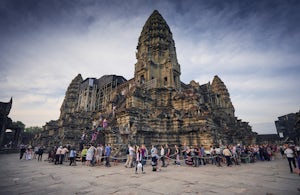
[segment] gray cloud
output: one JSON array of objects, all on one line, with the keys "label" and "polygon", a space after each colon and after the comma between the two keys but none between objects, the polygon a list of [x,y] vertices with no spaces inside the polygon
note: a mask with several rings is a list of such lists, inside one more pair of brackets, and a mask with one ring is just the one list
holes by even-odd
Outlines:
[{"label": "gray cloud", "polygon": [[299,51],[300,31],[298,23],[300,18],[298,1],[157,1],[64,1],[60,0],[44,1],[25,0],[27,1],[0,1],[0,25],[7,28],[0,28],[0,79],[2,83],[0,87],[0,101],[5,101],[14,96],[14,103],[11,115],[14,120],[20,120],[29,125],[42,125],[47,121],[57,118],[64,94],[71,80],[79,73],[85,77],[94,77],[98,78],[105,74],[117,74],[122,75],[129,79],[133,77],[136,47],[139,35],[146,20],[154,9],[158,9],[170,26],[176,45],[178,58],[182,71],[181,79],[187,83],[194,79],[201,84],[211,81],[214,75],[219,75],[228,87],[238,117],[250,122],[253,127],[254,131],[271,133],[275,130],[274,121],[278,116],[299,110],[300,91],[298,86],[300,69]]}]

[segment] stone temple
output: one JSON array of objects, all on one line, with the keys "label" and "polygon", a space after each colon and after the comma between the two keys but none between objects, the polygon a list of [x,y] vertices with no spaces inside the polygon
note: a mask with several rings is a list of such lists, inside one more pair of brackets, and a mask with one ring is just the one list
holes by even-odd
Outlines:
[{"label": "stone temple", "polygon": [[123,76],[111,75],[106,75],[99,78],[91,78],[83,79],[80,74],[73,79],[68,88],[61,109],[61,113],[58,120],[48,122],[43,128],[43,132],[35,140],[47,146],[66,144],[79,145],[83,133],[87,135],[86,140],[104,144],[111,144],[114,148],[120,150],[130,144],[144,144],[148,147],[152,144],[171,144],[203,145],[207,148],[211,145],[222,143],[222,144],[237,143],[250,144],[255,142],[257,134],[253,132],[250,125],[234,116],[235,111],[225,84],[218,76],[214,77],[211,83],[202,84],[192,81],[188,84],[183,83],[180,79],[181,72],[180,65],[177,60],[176,49],[171,30],[166,22],[159,12],[155,10],[146,21],[138,40],[136,56],[137,61],[135,65],[134,78],[127,80]]}]

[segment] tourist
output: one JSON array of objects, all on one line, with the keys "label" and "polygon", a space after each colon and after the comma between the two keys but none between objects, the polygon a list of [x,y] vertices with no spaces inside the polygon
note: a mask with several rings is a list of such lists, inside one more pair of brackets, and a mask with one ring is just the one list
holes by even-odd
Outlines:
[{"label": "tourist", "polygon": [[189,146],[186,147],[186,151],[185,154],[186,152],[185,164],[192,166],[193,165],[192,152]]},{"label": "tourist", "polygon": [[[256,157],[259,155],[257,155],[258,149],[256,146],[252,145],[249,146],[250,150],[250,163],[254,163],[256,161]],[[271,147],[272,152],[271,153],[272,157],[270,158],[274,160],[275,159],[274,157],[274,153]]]},{"label": "tourist", "polygon": [[186,154],[187,148],[187,146],[185,142],[182,147],[183,147],[182,154],[184,159],[186,159],[186,156],[187,152]]},{"label": "tourist", "polygon": [[292,173],[293,173],[292,163],[295,169],[296,167],[295,158],[295,154],[292,145],[289,145],[289,147],[285,149],[285,150],[284,152],[287,158],[289,165],[291,174]]},{"label": "tourist", "polygon": [[227,164],[227,166],[231,166],[232,162],[231,164],[231,157],[232,155],[229,149],[229,146],[227,146],[223,151],[223,155],[225,156]]},{"label": "tourist", "polygon": [[55,165],[60,163],[60,160],[63,147],[61,145],[58,149],[57,147],[55,158]]},{"label": "tourist", "polygon": [[150,151],[151,155],[151,157],[158,155],[157,154],[157,150],[155,146],[153,144]]},{"label": "tourist", "polygon": [[127,158],[128,157],[125,164],[125,167],[128,168],[129,167],[130,168],[134,167],[132,165],[134,153],[134,148],[129,144],[128,145],[128,150],[127,148],[128,152]]},{"label": "tourist", "polygon": [[83,131],[81,137],[81,142],[84,143],[86,138],[86,134],[84,130]]},{"label": "tourist", "polygon": [[166,153],[167,165],[166,165],[167,167],[170,163],[170,160],[171,150],[169,146],[168,145],[167,143],[165,146]]},{"label": "tourist", "polygon": [[239,164],[237,158],[236,146],[234,145],[229,145],[229,149],[232,155],[232,159],[231,159],[235,165],[238,165]]},{"label": "tourist", "polygon": [[229,149],[232,155],[232,160],[236,166],[237,164],[238,166],[237,155],[236,150],[236,146],[235,145],[231,145],[230,144]]},{"label": "tourist", "polygon": [[37,153],[38,155],[38,161],[42,161],[42,156],[44,152],[44,147],[42,146],[40,146]]},{"label": "tourist", "polygon": [[[203,145],[201,145],[199,152],[200,152],[199,157],[200,155],[199,165],[203,165],[201,164],[206,165],[205,157],[206,157],[205,149]],[[202,164],[201,162],[202,160]]]},{"label": "tourist", "polygon": [[70,159],[70,154],[69,153],[71,149],[71,145],[69,144],[67,144],[66,147],[68,151],[66,151],[65,158],[64,157],[65,161],[66,162],[68,162],[66,161]]},{"label": "tourist", "polygon": [[130,147],[129,143],[126,149],[126,161],[124,166],[127,168],[128,167],[127,164],[128,164],[130,160],[129,151],[129,145]]},{"label": "tourist", "polygon": [[35,146],[34,149],[34,154],[33,159],[36,159],[36,157],[38,154],[39,146]]},{"label": "tourist", "polygon": [[214,160],[216,165],[219,167],[221,167],[222,154],[221,149],[218,144],[217,147],[213,147],[214,149],[214,153],[215,151],[214,156],[213,158],[216,159]]},{"label": "tourist", "polygon": [[92,143],[96,142],[98,134],[98,131],[95,129],[92,134],[91,139],[91,143]]},{"label": "tourist", "polygon": [[[259,147],[259,157],[262,162],[264,159],[264,154],[263,147],[261,144]],[[242,155],[242,154],[241,153],[241,155]]]},{"label": "tourist", "polygon": [[273,153],[272,149],[270,145],[267,145],[266,150],[268,157],[268,161],[273,160],[274,156],[273,158]]},{"label": "tourist", "polygon": [[174,160],[175,165],[176,165],[180,166],[181,162],[180,164],[180,158],[179,157],[180,153],[179,149],[177,145],[174,146],[175,148],[174,154],[175,158],[175,162]]},{"label": "tourist", "polygon": [[145,145],[143,143],[141,148],[142,156],[142,162],[141,162],[143,166],[146,165],[147,155],[148,157],[148,151]]},{"label": "tourist", "polygon": [[105,117],[102,123],[103,128],[105,129],[108,125],[107,119]]},{"label": "tourist", "polygon": [[69,151],[66,146],[64,146],[61,151],[60,160],[60,164],[63,164],[67,151],[68,153]]},{"label": "tourist", "polygon": [[71,147],[70,152],[70,162],[69,166],[71,166],[73,164],[75,167],[76,165],[76,152],[75,147]]},{"label": "tourist", "polygon": [[87,136],[84,130],[82,128],[82,134],[80,140],[79,147],[79,151],[82,151],[83,150],[86,143],[86,138]]},{"label": "tourist", "polygon": [[263,148],[262,153],[263,151],[263,156],[264,160],[269,161],[270,161],[270,156],[268,152],[268,148],[267,145],[263,145],[262,150]]},{"label": "tourist", "polygon": [[98,144],[97,148],[96,149],[96,163],[99,167],[101,164],[101,162],[103,154],[103,145],[102,144]]},{"label": "tourist", "polygon": [[199,154],[200,153],[199,149],[197,145],[194,145],[193,151],[192,154],[193,162],[195,167],[198,167],[199,165],[200,158],[198,157],[200,157]]},{"label": "tourist", "polygon": [[152,171],[156,171],[158,170],[157,167],[157,163],[158,159],[157,150],[155,146],[153,144],[150,153],[151,151],[151,159]]},{"label": "tourist", "polygon": [[210,156],[211,164],[215,164],[219,162],[216,161],[218,160],[218,156],[216,154],[216,150],[215,146],[210,146]]},{"label": "tourist", "polygon": [[253,158],[253,162],[255,162],[258,158],[259,160],[258,155],[259,157],[258,152],[259,152],[258,147],[257,145],[252,145],[251,148],[251,150]]},{"label": "tourist", "polygon": [[120,156],[120,152],[119,152],[113,156],[113,165],[116,166],[118,165],[118,156]]},{"label": "tourist", "polygon": [[145,173],[143,168],[142,159],[142,149],[141,151],[142,147],[141,149],[138,145],[136,148],[136,164],[135,171],[136,175],[138,173],[138,169],[142,169],[141,170],[143,174]]},{"label": "tourist", "polygon": [[285,150],[282,145],[279,147],[279,149],[280,153],[283,159],[285,157],[284,154],[284,150]]},{"label": "tourist", "polygon": [[300,177],[300,146],[299,145],[295,147],[296,152],[296,156],[298,165],[298,173]]},{"label": "tourist", "polygon": [[160,156],[160,158],[162,162],[162,167],[166,167],[165,162],[165,150],[163,145],[161,145]]},{"label": "tourist", "polygon": [[32,150],[30,144],[27,148],[25,156],[26,161],[27,160],[31,160],[32,156]]},{"label": "tourist", "polygon": [[94,157],[96,148],[92,145],[94,144],[90,144],[90,146],[88,150],[87,149],[86,158],[86,165],[88,166],[92,166],[94,165],[93,162]]},{"label": "tourist", "polygon": [[110,164],[109,157],[110,159],[111,149],[110,144],[107,144],[105,148],[105,154],[106,162],[105,166],[108,167],[112,166]]},{"label": "tourist", "polygon": [[55,146],[51,148],[48,153],[48,160],[47,158],[48,162],[55,162],[55,157],[57,148],[55,147],[57,146]]},{"label": "tourist", "polygon": [[22,159],[24,154],[26,151],[25,145],[23,143],[21,144],[20,145],[20,161]]},{"label": "tourist", "polygon": [[86,146],[84,146],[83,150],[81,152],[81,159],[82,165],[85,165],[86,164],[86,160],[87,150],[88,150]]}]

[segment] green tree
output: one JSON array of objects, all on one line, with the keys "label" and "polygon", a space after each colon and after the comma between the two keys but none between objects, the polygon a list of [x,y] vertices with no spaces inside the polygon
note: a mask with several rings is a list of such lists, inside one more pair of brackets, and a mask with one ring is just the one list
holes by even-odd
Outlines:
[{"label": "green tree", "polygon": [[34,134],[39,133],[42,131],[42,127],[34,126],[26,128],[25,127],[25,132],[28,133]]},{"label": "green tree", "polygon": [[15,122],[14,120],[12,123],[12,124],[11,128],[15,130],[15,132],[16,132],[14,136],[15,142],[16,145],[20,144],[22,141],[23,133],[25,129],[25,124],[20,121]]},{"label": "green tree", "polygon": [[25,127],[25,124],[20,121],[16,121],[18,122],[12,122],[12,124],[13,128],[18,129],[20,129],[24,131]]}]

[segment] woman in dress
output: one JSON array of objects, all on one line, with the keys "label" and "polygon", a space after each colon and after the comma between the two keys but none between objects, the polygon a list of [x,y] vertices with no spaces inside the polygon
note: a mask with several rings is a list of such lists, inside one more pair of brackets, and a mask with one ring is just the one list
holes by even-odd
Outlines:
[{"label": "woman in dress", "polygon": [[32,156],[32,151],[30,146],[29,146],[26,151],[26,160],[31,160]]},{"label": "woman in dress", "polygon": [[95,151],[96,148],[92,145],[94,144],[90,144],[90,146],[88,150],[87,149],[86,160],[86,165],[89,166],[93,165],[92,162],[94,157]]},{"label": "woman in dress", "polygon": [[142,158],[142,147],[141,149],[138,145],[136,148],[136,162],[135,173],[137,174],[138,169],[141,169],[143,174],[145,173],[143,169]]}]

